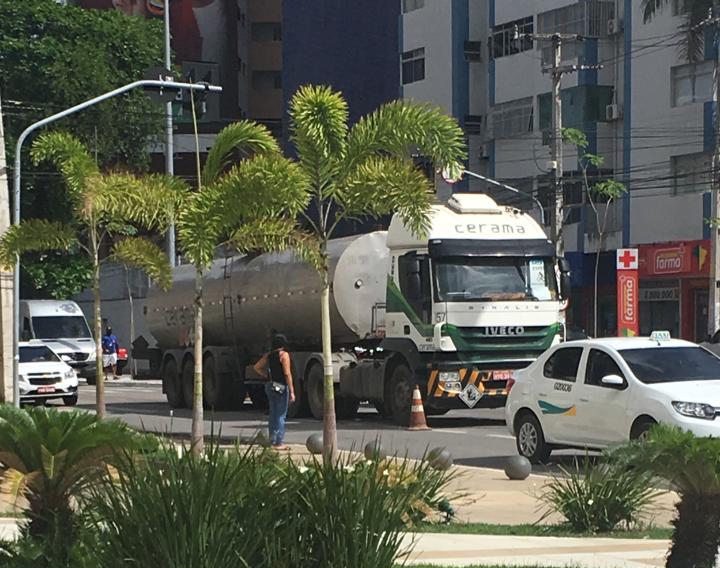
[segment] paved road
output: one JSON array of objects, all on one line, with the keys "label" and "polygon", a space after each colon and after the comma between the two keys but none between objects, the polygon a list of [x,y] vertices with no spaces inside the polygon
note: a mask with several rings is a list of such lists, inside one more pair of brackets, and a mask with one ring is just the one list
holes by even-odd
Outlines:
[{"label": "paved road", "polygon": [[[357,419],[338,422],[338,442],[341,449],[361,449],[368,441],[379,438],[389,451],[418,458],[429,448],[440,446],[447,447],[453,455],[457,464],[498,468],[504,467],[505,457],[516,454],[514,439],[506,430],[502,410],[479,410],[453,411],[443,417],[432,417],[427,419],[432,431],[410,432],[382,419],[372,407],[361,407]],[[106,389],[107,412],[120,418],[132,425],[150,431],[189,434],[191,424],[190,409],[175,409],[172,418],[160,385],[134,385],[109,384]],[[246,405],[242,410],[227,412],[206,412],[206,432],[221,432],[223,438],[250,437],[266,426],[266,415]],[[309,434],[322,432],[321,423],[313,419],[288,420],[286,439],[289,443],[304,444]],[[94,410],[95,391],[93,387],[82,385],[80,389],[79,408]],[[562,452],[561,461],[569,462],[568,452]]]}]

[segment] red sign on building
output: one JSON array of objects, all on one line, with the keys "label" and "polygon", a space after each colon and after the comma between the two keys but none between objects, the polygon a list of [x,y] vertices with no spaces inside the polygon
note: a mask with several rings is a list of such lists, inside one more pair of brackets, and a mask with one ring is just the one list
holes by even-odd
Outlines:
[{"label": "red sign on building", "polygon": [[638,261],[638,249],[617,249],[617,310],[618,336],[637,336],[639,332],[639,307],[638,302],[639,294]]},{"label": "red sign on building", "polygon": [[641,277],[695,277],[709,275],[710,257],[709,259],[710,243],[707,239],[706,240],[689,241],[639,246],[639,272]]}]

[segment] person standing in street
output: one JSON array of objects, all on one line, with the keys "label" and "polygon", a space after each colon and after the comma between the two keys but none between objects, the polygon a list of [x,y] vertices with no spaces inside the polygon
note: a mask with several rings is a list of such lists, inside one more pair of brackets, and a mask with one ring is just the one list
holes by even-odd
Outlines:
[{"label": "person standing in street", "polygon": [[102,339],[103,363],[106,379],[108,369],[111,369],[113,380],[120,379],[117,375],[117,364],[118,338],[113,333],[110,325],[108,325],[105,334]]},{"label": "person standing in street", "polygon": [[289,403],[295,401],[295,396],[292,376],[290,355],[287,351],[287,338],[283,335],[277,334],[272,337],[271,351],[263,356],[254,366],[254,370],[260,375],[268,379],[265,388],[269,404],[268,428],[271,447],[277,450],[283,450],[287,448],[284,444],[285,428],[285,422]]}]

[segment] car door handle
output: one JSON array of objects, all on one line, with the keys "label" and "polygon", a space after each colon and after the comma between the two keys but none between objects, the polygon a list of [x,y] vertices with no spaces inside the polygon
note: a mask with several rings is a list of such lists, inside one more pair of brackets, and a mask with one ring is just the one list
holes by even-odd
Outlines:
[{"label": "car door handle", "polygon": [[579,398],[579,401],[584,402],[589,402],[589,399],[587,398]]}]

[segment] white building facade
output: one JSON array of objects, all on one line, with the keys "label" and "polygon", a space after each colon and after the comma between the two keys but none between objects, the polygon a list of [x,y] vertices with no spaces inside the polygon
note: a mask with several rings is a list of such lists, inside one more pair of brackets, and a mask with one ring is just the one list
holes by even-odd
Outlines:
[{"label": "white building facade", "polygon": [[[602,167],[589,170],[591,183],[609,177],[624,183],[629,192],[610,207],[600,271],[598,334],[613,334],[615,326],[614,250],[623,247],[640,247],[640,333],[656,328],[669,329],[675,336],[699,340],[706,334],[710,225],[710,162],[714,144],[712,92],[713,48],[708,40],[696,63],[688,63],[677,48],[683,37],[677,30],[683,21],[681,0],[671,4],[646,23],[639,0],[404,0],[401,30],[403,97],[435,102],[459,119],[467,133],[470,151],[468,169],[497,178],[536,196],[550,208],[551,76],[542,70],[551,65],[551,42],[531,39],[532,34],[579,34],[583,41],[565,41],[562,50],[563,65],[591,66],[562,76],[563,126],[581,129],[588,138],[587,151],[603,157]],[[597,224],[583,188],[576,148],[564,145],[565,247],[574,270],[575,299],[569,319],[592,333],[592,285],[595,255],[598,247]],[[473,183],[454,190],[487,191],[504,201],[531,210],[532,202]]]}]

